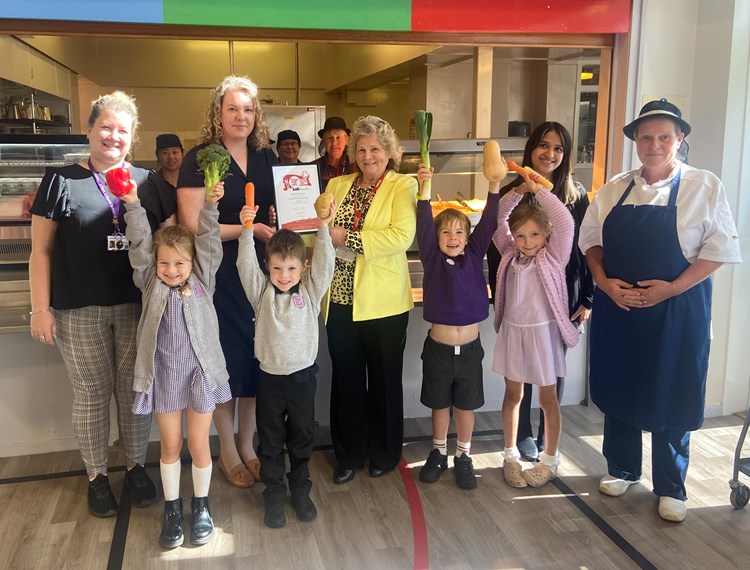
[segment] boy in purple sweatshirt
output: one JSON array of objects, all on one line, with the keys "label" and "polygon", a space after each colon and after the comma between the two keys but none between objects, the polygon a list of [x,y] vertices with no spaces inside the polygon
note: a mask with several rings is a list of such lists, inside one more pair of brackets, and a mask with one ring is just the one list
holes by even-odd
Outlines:
[{"label": "boy in purple sweatshirt", "polygon": [[479,324],[489,316],[488,293],[483,270],[483,260],[497,225],[500,182],[491,182],[486,206],[474,231],[470,236],[470,220],[457,209],[447,208],[433,220],[429,190],[424,189],[424,183],[433,173],[422,164],[418,172],[420,191],[417,209],[417,237],[420,255],[424,270],[423,287],[423,318],[432,324],[422,351],[423,379],[420,401],[432,410],[433,448],[419,474],[420,481],[434,483],[448,467],[447,440],[451,406],[456,408],[457,447],[454,459],[454,470],[457,487],[473,490],[477,485],[470,453],[471,439],[474,426],[474,411],[484,404],[482,362],[484,353],[479,336]]}]

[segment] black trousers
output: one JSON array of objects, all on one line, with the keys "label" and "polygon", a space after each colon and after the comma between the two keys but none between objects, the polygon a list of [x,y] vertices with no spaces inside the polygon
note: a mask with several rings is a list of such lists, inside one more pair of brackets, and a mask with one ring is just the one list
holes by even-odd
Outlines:
[{"label": "black trousers", "polygon": [[354,322],[352,318],[352,307],[331,303],[327,323],[328,344],[332,362],[331,408],[330,413],[332,443],[338,465],[345,469],[357,469],[368,460],[371,467],[387,470],[395,469],[401,457],[403,442],[403,398],[402,379],[403,359],[408,321],[408,312],[383,318]]},{"label": "black trousers", "polygon": [[286,487],[284,481],[286,466],[284,454],[284,445],[288,449],[290,461],[290,469],[287,476],[292,493],[300,489],[309,489],[311,485],[309,479],[309,461],[314,448],[315,395],[317,383],[316,376],[318,365],[314,365],[289,375],[272,375],[261,370],[257,392],[256,418],[259,440],[258,455],[261,465],[261,480],[266,486],[266,491],[271,494],[286,494]]}]

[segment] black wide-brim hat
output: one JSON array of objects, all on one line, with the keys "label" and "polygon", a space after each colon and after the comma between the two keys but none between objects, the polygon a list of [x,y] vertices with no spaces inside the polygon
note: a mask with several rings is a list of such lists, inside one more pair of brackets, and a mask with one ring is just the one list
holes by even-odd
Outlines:
[{"label": "black wide-brim hat", "polygon": [[636,128],[640,122],[647,119],[660,117],[672,119],[680,126],[682,132],[686,137],[691,131],[691,126],[686,121],[682,119],[682,114],[679,108],[675,105],[662,98],[662,99],[649,102],[642,107],[638,117],[630,123],[623,127],[623,132],[628,139],[635,140],[634,135]]},{"label": "black wide-brim hat", "polygon": [[349,136],[351,132],[343,118],[335,116],[327,118],[322,129],[318,131],[318,135],[322,140],[324,132],[331,130],[344,130]]}]

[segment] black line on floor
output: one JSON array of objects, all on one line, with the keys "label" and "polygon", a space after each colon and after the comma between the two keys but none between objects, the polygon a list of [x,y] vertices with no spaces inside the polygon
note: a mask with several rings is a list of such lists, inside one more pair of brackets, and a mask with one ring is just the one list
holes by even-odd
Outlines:
[{"label": "black line on floor", "polygon": [[644,570],[657,570],[657,567],[652,563],[641,553],[625,538],[610,525],[589,505],[564,482],[559,477],[552,480],[552,484],[566,496],[586,517],[625,554],[638,565],[638,567]]},{"label": "black line on floor", "polygon": [[121,570],[123,563],[127,539],[132,502],[131,494],[127,485],[123,484],[115,526],[107,566],[107,570]]},{"label": "black line on floor", "polygon": [[[560,478],[555,478],[552,482],[576,507],[587,518],[625,554],[643,570],[659,570],[629,542],[610,525]],[[124,484],[108,562],[107,570],[118,570],[122,568],[127,537],[132,502],[129,490]],[[86,475],[85,469],[72,471],[0,479],[0,485],[18,483],[51,480],[69,477]],[[473,437],[492,436],[502,435],[502,430],[494,429],[473,432]],[[404,439],[405,443],[432,441],[432,435],[411,436]],[[332,444],[322,444],[314,447],[314,451],[329,451],[333,449]],[[127,470],[125,466],[110,467],[108,472],[117,472]],[[159,461],[145,464],[145,468],[159,468]],[[450,433],[447,438],[452,439],[456,437],[456,433]],[[181,460],[183,464],[190,463],[190,458]],[[216,460],[218,456],[211,458]]]}]

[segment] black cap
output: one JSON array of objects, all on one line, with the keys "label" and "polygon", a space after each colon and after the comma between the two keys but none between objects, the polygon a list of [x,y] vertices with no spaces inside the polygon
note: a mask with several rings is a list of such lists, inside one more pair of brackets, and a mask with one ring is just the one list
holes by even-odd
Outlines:
[{"label": "black cap", "polygon": [[318,131],[318,135],[322,140],[324,132],[331,130],[344,130],[348,136],[351,132],[349,128],[347,128],[346,124],[343,118],[335,116],[327,118],[322,129]]},{"label": "black cap", "polygon": [[156,138],[156,151],[166,148],[178,147],[182,149],[182,144],[179,137],[175,134],[159,134]]},{"label": "black cap", "polygon": [[282,141],[291,139],[296,141],[301,144],[301,140],[299,135],[296,131],[292,130],[283,130],[277,134],[276,142],[281,143]]},{"label": "black cap", "polygon": [[638,124],[645,119],[662,117],[671,119],[679,125],[682,132],[686,137],[691,131],[691,127],[686,121],[682,119],[682,114],[679,108],[675,105],[662,98],[662,99],[649,102],[642,107],[637,118],[623,128],[624,135],[633,141],[635,130]]}]

